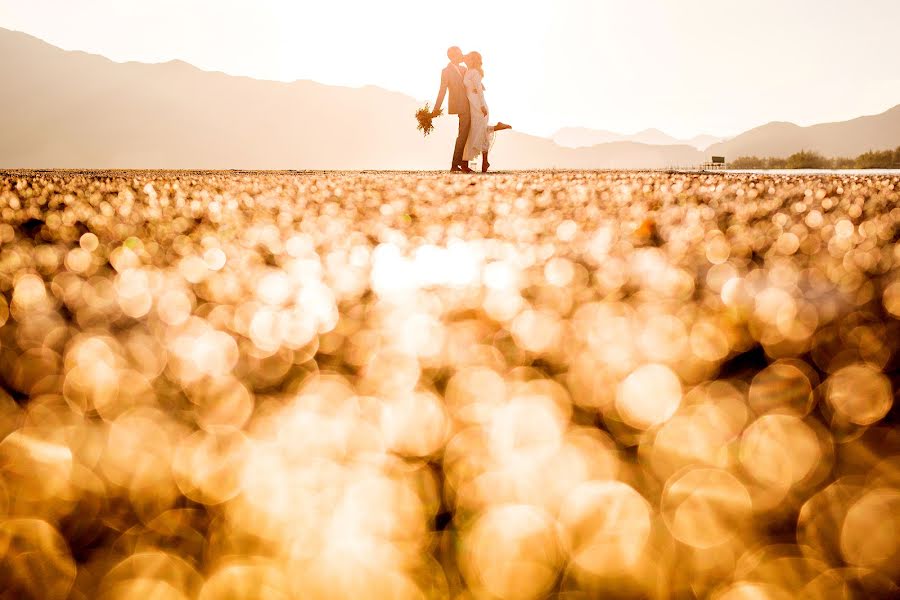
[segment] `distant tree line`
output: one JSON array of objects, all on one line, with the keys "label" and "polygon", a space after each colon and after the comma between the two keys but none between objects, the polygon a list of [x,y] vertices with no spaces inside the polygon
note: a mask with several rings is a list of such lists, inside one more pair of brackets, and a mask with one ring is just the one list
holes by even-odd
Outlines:
[{"label": "distant tree line", "polygon": [[739,157],[729,162],[729,167],[736,169],[858,169],[881,168],[900,168],[900,146],[894,150],[870,151],[853,158],[845,157],[829,158],[812,151],[800,151],[786,158],[746,156]]}]

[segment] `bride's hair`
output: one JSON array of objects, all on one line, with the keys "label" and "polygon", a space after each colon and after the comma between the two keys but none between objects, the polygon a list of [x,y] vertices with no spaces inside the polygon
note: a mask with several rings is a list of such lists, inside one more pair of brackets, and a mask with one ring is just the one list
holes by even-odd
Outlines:
[{"label": "bride's hair", "polygon": [[478,70],[481,74],[484,78],[484,71],[482,65],[482,57],[480,53],[476,51],[472,51],[464,57],[464,61],[468,68]]}]

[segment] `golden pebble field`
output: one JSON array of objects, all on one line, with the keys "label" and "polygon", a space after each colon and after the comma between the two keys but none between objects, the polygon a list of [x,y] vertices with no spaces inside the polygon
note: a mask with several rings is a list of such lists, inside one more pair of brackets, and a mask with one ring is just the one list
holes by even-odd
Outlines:
[{"label": "golden pebble field", "polygon": [[900,377],[900,176],[721,174],[616,172],[522,172],[473,177],[434,173],[102,172],[0,171],[0,597],[46,599],[474,599],[706,598],[736,600],[892,597],[900,585],[900,435],[896,402]]}]

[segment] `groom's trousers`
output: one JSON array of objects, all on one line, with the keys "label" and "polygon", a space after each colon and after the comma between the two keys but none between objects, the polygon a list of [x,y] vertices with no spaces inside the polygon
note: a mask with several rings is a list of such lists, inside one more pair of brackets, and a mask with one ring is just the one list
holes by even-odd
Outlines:
[{"label": "groom's trousers", "polygon": [[456,140],[453,157],[453,162],[450,169],[463,165],[463,155],[470,129],[471,119],[470,112],[467,107],[465,111],[458,114],[459,120],[459,125],[458,136]]}]

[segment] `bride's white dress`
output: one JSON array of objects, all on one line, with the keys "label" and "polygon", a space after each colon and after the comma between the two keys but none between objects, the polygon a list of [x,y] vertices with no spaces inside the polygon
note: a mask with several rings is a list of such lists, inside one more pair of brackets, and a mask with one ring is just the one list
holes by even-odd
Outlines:
[{"label": "bride's white dress", "polygon": [[487,108],[482,81],[482,73],[476,69],[469,69],[464,75],[464,82],[470,105],[471,124],[468,139],[463,154],[463,160],[468,161],[475,159],[479,154],[490,150],[494,137],[494,128],[489,123],[489,111],[486,116],[482,111],[482,107]]}]

